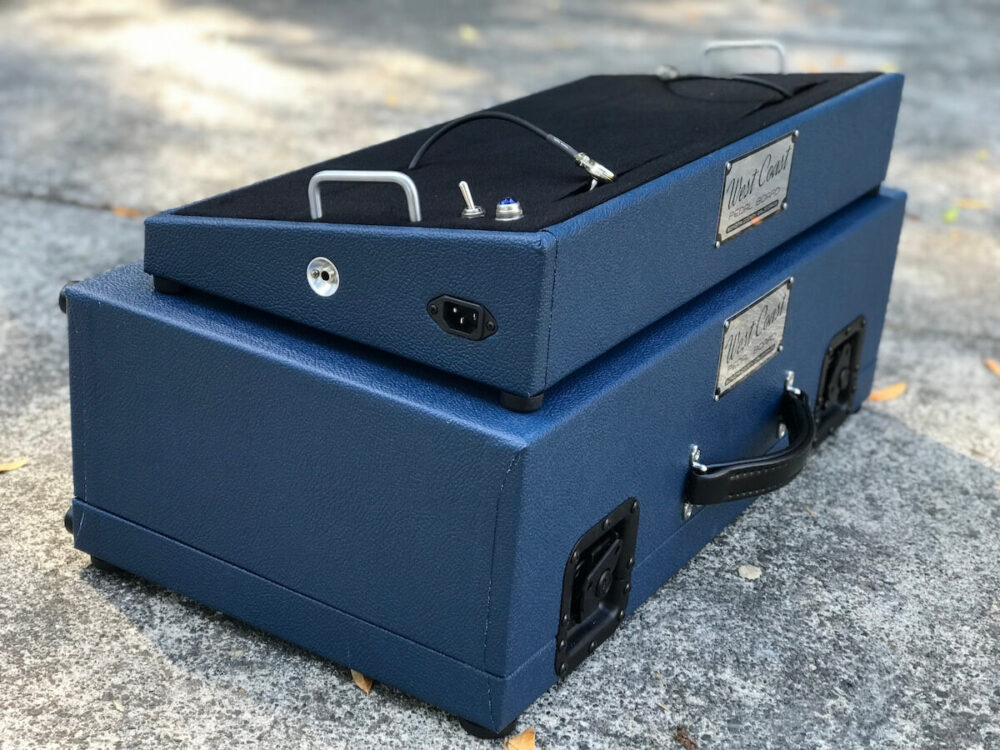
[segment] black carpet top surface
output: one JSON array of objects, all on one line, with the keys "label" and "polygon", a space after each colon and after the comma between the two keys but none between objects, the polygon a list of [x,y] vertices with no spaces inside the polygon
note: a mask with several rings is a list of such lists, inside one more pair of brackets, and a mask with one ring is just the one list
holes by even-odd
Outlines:
[{"label": "black carpet top surface", "polygon": [[[409,223],[403,190],[392,184],[329,183],[322,186],[324,222],[337,223],[517,231],[535,231],[562,221],[873,78],[877,73],[759,75],[794,92],[789,99],[766,87],[738,80],[693,78],[664,81],[649,75],[595,75],[491,108],[523,117],[614,170],[617,179],[589,191],[590,177],[568,155],[517,124],[495,119],[477,120],[460,125],[431,146],[416,169],[406,169],[413,155],[436,126],[198,202],[179,211],[180,215],[310,222],[307,185],[314,172],[326,169],[399,170],[411,176],[419,190],[423,219],[417,226]],[[473,220],[461,218],[462,200],[456,183],[467,180],[475,200],[486,210],[486,217]],[[496,202],[507,196],[516,198],[524,209],[524,219],[500,223],[493,219]]]}]

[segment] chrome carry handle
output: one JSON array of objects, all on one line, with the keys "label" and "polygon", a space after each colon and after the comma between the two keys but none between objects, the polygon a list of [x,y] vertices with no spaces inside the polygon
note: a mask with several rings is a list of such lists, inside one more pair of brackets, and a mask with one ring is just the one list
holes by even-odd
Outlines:
[{"label": "chrome carry handle", "polygon": [[708,43],[703,49],[700,60],[700,72],[705,75],[708,71],[708,63],[710,55],[715,52],[726,51],[736,49],[772,49],[777,55],[779,64],[778,73],[784,74],[786,70],[786,54],[784,46],[776,40],[762,39],[753,39],[755,40],[713,41]]},{"label": "chrome carry handle", "polygon": [[410,222],[420,222],[422,218],[418,190],[412,179],[406,174],[396,171],[364,170],[324,170],[314,174],[310,180],[308,187],[308,196],[311,218],[315,221],[323,216],[320,189],[320,184],[327,182],[373,182],[394,183],[401,187],[406,197]]},{"label": "chrome carry handle", "polygon": [[785,449],[759,457],[709,465],[701,463],[700,448],[696,445],[692,446],[689,459],[690,463],[684,490],[684,517],[688,518],[695,505],[708,505],[741,500],[770,492],[787,484],[801,472],[811,451],[816,435],[816,426],[808,396],[793,384],[794,373],[788,372],[780,408],[781,423],[787,430],[789,443]]}]

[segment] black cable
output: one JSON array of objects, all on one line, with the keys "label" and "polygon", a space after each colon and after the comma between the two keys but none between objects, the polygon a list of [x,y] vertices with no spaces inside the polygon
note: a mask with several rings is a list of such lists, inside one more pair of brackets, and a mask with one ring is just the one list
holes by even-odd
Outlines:
[{"label": "black cable", "polygon": [[[603,181],[610,181],[614,179],[614,173],[554,135],[545,131],[523,118],[506,112],[489,110],[474,113],[457,118],[445,124],[429,136],[417,150],[408,165],[408,169],[413,170],[417,167],[429,148],[448,132],[465,123],[480,119],[497,119],[510,122],[530,131],[570,156],[594,178]],[[752,75],[713,76],[697,74],[660,78],[666,82],[686,80],[726,80],[739,81],[761,86],[780,94],[785,99],[792,99],[793,93],[779,84]]]},{"label": "black cable", "polygon": [[478,119],[498,119],[508,121],[518,125],[534,133],[554,145],[574,158],[578,152],[560,139],[555,137],[528,121],[515,115],[499,111],[483,111],[463,116],[449,122],[433,133],[419,148],[409,163],[409,169],[415,169],[430,146],[451,130],[467,122]]},{"label": "black cable", "polygon": [[744,82],[764,87],[782,95],[784,99],[789,99],[793,97],[793,92],[777,83],[755,76],[742,74],[730,76],[714,76],[699,74],[687,74],[669,78],[660,78],[669,84],[676,81],[691,80],[727,80]]},{"label": "black cable", "polygon": [[605,167],[552,134],[546,132],[537,126],[521,117],[500,111],[482,111],[460,117],[447,123],[430,135],[418,149],[409,163],[408,169],[415,169],[430,146],[451,130],[465,123],[479,119],[499,119],[516,124],[534,133],[573,158],[575,162],[597,180],[610,181],[614,179],[614,173]]}]

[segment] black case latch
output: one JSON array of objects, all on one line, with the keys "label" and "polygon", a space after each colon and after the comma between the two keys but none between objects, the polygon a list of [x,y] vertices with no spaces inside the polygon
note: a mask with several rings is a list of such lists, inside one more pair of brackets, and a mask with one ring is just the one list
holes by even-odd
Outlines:
[{"label": "black case latch", "polygon": [[614,632],[624,618],[631,587],[631,576],[635,561],[635,550],[639,516],[639,500],[629,498],[584,534],[578,541],[571,552],[565,568],[559,624],[556,640],[555,671],[561,678],[568,674]]},{"label": "black case latch", "polygon": [[814,415],[816,424],[815,444],[819,444],[842,424],[853,410],[866,326],[865,316],[859,316],[833,337],[828,345],[822,366],[819,387],[817,392]]}]

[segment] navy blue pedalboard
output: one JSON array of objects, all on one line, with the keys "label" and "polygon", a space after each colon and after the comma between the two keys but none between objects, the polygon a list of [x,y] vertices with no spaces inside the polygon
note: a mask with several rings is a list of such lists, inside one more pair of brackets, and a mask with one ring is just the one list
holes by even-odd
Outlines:
[{"label": "navy blue pedalboard", "polygon": [[906,196],[882,186],[903,79],[879,73],[711,77],[596,76],[149,218],[145,260],[66,287],[60,301],[68,315],[75,498],[65,520],[77,546],[100,566],[129,571],[441,707],[481,737],[508,733],[530,702],[574,669],[671,576],[755,499],[793,480],[817,446],[863,403],[871,388]]},{"label": "navy blue pedalboard", "polygon": [[[896,74],[796,74],[759,76],[753,81],[686,79],[663,81],[655,76],[593,76],[493,108],[490,113],[527,118],[606,165],[615,179],[601,180],[530,131],[494,117],[466,122],[440,136],[412,169],[413,156],[439,128],[432,128],[149,218],[146,224],[145,268],[165,290],[193,287],[496,387],[513,408],[532,409],[549,388],[571,372],[878,185],[886,174],[903,80]],[[355,181],[363,170],[400,173],[413,185]],[[319,210],[310,212],[309,188],[314,177],[339,173],[353,180],[314,184]],[[457,182],[466,181],[483,215],[467,214]],[[336,278],[337,291],[307,283],[307,268]],[[512,220],[495,212],[505,197],[517,200],[522,216]]]}]

